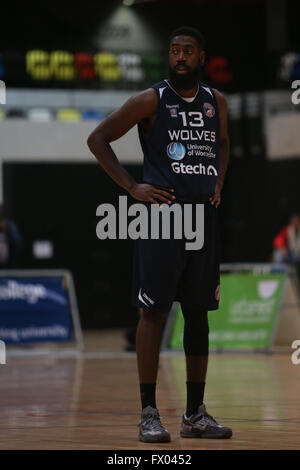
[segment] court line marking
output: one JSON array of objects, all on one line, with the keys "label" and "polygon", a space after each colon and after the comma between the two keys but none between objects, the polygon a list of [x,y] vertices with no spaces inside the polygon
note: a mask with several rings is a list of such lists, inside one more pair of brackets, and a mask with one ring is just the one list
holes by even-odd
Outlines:
[{"label": "court line marking", "polygon": [[[127,423],[125,424],[116,423],[115,426],[113,423],[107,424],[100,423],[98,424],[94,424],[72,425],[69,426],[64,424],[60,425],[47,426],[43,425],[43,426],[38,425],[34,426],[18,426],[10,427],[8,426],[4,429],[9,430],[19,430],[34,429],[39,430],[44,429],[67,428],[67,429],[88,428],[102,428],[104,427],[109,428],[117,426],[120,427],[128,427],[128,426],[132,427],[132,424]],[[288,424],[294,424],[283,420],[262,420],[248,419],[242,420],[244,419],[226,418],[222,418],[216,417],[216,419],[225,421],[242,422],[271,422],[277,423],[285,422]],[[279,430],[273,429],[272,432],[276,431],[280,432],[283,430],[277,429]],[[181,418],[181,414],[176,416]],[[167,415],[159,414],[162,416],[166,416]],[[299,420],[296,424],[300,424]],[[40,416],[43,417],[45,416]]]},{"label": "court line marking", "polygon": [[[66,411],[56,411],[52,413],[51,412],[32,415],[28,414],[18,416],[18,418],[25,417],[23,416],[34,418],[41,418],[58,416],[79,415],[93,415],[130,416],[140,416],[140,412],[133,412],[111,411],[94,411],[86,410],[82,411],[72,410]],[[222,421],[237,422],[243,422],[280,423],[296,424],[300,424],[300,419],[296,418],[269,419],[251,418],[241,418],[225,417],[215,416],[215,418]],[[161,411],[159,415],[167,417],[181,418],[183,413],[177,414]],[[21,430],[24,427],[20,427]],[[14,429],[13,427],[8,429]],[[84,425],[80,427],[84,427]]]},{"label": "court line marking", "polygon": [[[15,352],[11,352],[7,349],[7,357],[10,359],[43,359],[47,358],[70,359],[108,359],[131,358],[136,358],[136,351],[93,351],[89,352],[75,351],[45,351],[45,353],[27,352],[22,352],[22,354]],[[258,355],[269,357],[273,355],[264,351],[227,351],[222,354],[228,357],[234,355],[243,354],[243,356]],[[160,350],[160,356],[164,357],[184,356],[184,351],[180,350],[176,351],[172,350]],[[220,356],[219,351],[211,351],[209,356]],[[281,351],[277,351],[273,354],[277,353],[282,354]]]}]

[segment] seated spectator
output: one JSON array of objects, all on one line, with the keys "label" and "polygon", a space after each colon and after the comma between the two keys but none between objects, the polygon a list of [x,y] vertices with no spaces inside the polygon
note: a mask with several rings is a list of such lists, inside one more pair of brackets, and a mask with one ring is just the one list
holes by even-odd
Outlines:
[{"label": "seated spectator", "polygon": [[282,228],[276,236],[273,241],[273,245],[274,249],[273,256],[274,262],[280,263],[284,263],[295,264],[300,262],[300,215],[295,214],[290,217],[288,225]]}]

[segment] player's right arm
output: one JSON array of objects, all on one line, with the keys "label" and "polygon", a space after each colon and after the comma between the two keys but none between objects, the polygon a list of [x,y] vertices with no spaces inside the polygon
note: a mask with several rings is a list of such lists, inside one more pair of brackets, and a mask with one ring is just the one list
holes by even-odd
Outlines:
[{"label": "player's right arm", "polygon": [[89,136],[87,142],[89,148],[100,164],[111,178],[124,189],[128,191],[131,196],[138,200],[152,202],[157,204],[157,199],[167,203],[172,200],[173,196],[168,191],[174,191],[166,188],[166,190],[157,188],[149,184],[138,184],[132,177],[120,164],[117,157],[109,143],[118,139],[128,132],[134,125],[141,121],[149,122],[157,110],[158,100],[156,93],[153,89],[148,89],[132,97],[118,110],[114,112],[98,125]]}]

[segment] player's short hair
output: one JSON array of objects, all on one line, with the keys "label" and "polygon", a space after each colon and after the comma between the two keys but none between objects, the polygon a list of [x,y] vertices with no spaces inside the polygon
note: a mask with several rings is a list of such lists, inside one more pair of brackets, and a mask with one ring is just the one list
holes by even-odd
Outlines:
[{"label": "player's short hair", "polygon": [[205,41],[203,36],[201,32],[195,28],[188,26],[184,26],[174,29],[169,37],[169,45],[171,41],[175,36],[180,36],[184,35],[185,36],[189,36],[193,37],[197,41],[200,51],[204,50],[205,45]]}]

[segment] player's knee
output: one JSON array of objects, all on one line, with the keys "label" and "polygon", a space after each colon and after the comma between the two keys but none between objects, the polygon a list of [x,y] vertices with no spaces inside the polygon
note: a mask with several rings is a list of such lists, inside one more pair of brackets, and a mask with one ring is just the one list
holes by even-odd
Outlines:
[{"label": "player's knee", "polygon": [[167,313],[165,312],[160,313],[151,311],[152,310],[148,309],[141,308],[140,311],[140,316],[142,320],[149,321],[149,322],[161,325],[163,324],[167,316]]},{"label": "player's knee", "polygon": [[209,349],[209,327],[207,315],[207,312],[193,311],[189,311],[185,310],[184,315],[185,322],[184,329],[184,335],[183,342],[185,353],[188,355],[208,355]]}]

